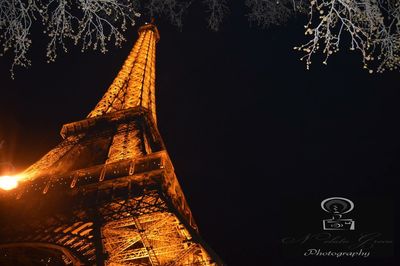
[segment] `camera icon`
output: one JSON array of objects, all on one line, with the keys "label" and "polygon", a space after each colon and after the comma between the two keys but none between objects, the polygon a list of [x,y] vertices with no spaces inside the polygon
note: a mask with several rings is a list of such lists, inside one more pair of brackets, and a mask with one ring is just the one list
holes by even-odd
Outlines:
[{"label": "camera icon", "polygon": [[336,219],[338,220],[332,219],[325,219],[327,220],[323,220],[323,229],[326,230],[354,230],[355,228],[355,222],[351,219]]},{"label": "camera icon", "polygon": [[342,215],[349,212],[353,210],[355,204],[350,200],[345,198],[337,197],[329,198],[321,202],[321,208],[325,211],[333,215],[333,219],[327,219],[323,220],[323,230],[355,230],[355,222],[351,219],[341,219]]}]

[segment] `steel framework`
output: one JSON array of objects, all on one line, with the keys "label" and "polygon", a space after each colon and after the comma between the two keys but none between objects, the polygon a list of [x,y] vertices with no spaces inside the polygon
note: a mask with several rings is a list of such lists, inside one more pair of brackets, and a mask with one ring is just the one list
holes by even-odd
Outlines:
[{"label": "steel framework", "polygon": [[0,265],[106,265],[110,266],[131,265],[222,265],[221,261],[199,236],[198,229],[177,179],[171,162],[157,128],[155,110],[155,46],[160,37],[155,25],[147,24],[139,28],[139,37],[121,70],[103,97],[86,119],[64,125],[61,131],[63,141],[22,173],[26,180],[16,190],[0,193]]}]

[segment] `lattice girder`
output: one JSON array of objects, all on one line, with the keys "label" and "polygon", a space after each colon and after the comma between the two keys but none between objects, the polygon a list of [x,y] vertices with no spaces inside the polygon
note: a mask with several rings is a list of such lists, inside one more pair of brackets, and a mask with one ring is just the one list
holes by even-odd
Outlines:
[{"label": "lattice girder", "polygon": [[[105,265],[120,265],[121,261],[135,265],[135,261],[147,258],[149,265],[168,265],[172,263],[178,263],[175,265],[195,265],[196,262],[199,265],[214,265],[208,255],[198,244],[194,242],[189,233],[174,214],[170,212],[155,212],[150,214],[141,215],[137,217],[135,213],[130,214],[131,218],[124,218],[120,220],[113,220],[105,224],[102,229],[103,236],[105,237],[105,248],[108,254],[108,259]],[[129,248],[134,246],[136,244],[136,248]],[[119,211],[126,211],[119,208]],[[137,244],[140,240],[140,245]],[[124,233],[124,230],[128,231]]]},{"label": "lattice girder", "polygon": [[35,249],[35,259],[41,256],[54,256],[54,261],[65,264],[110,266],[147,265],[224,265],[199,237],[197,226],[178,181],[156,124],[155,103],[155,47],[159,37],[157,29],[152,23],[139,28],[139,38],[114,81],[100,101],[86,119],[64,125],[61,131],[63,141],[34,164],[21,174],[25,180],[16,190],[0,194],[0,233],[0,252],[18,253],[15,248],[19,247],[23,250]]}]

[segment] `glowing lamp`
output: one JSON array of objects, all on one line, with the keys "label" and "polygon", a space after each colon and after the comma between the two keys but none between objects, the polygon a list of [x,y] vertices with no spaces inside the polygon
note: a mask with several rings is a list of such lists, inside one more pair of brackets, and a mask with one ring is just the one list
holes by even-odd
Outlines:
[{"label": "glowing lamp", "polygon": [[0,179],[0,189],[6,190],[10,190],[15,189],[18,185],[18,178],[15,176],[1,176]]}]

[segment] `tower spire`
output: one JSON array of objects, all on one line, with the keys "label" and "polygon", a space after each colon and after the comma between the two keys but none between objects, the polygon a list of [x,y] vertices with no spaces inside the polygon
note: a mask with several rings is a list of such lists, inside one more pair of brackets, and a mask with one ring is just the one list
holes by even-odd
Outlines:
[{"label": "tower spire", "polygon": [[93,110],[89,113],[88,118],[104,115],[104,114],[140,106],[149,110],[155,122],[156,120],[155,89],[155,58],[156,44],[159,40],[160,36],[157,28],[153,21],[140,27],[138,30],[139,37],[130,53],[118,74],[102,98]]}]

